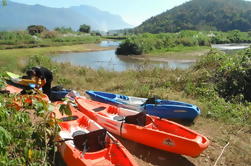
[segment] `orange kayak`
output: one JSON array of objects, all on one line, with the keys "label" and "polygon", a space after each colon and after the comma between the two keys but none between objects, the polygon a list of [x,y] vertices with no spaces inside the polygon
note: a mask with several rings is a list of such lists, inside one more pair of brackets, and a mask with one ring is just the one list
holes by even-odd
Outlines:
[{"label": "orange kayak", "polygon": [[154,116],[150,116],[142,112],[140,113],[136,112],[132,110],[120,108],[107,104],[94,101],[79,97],[76,97],[75,99],[80,111],[87,115],[106,129],[111,132],[122,137],[142,144],[166,151],[175,153],[180,154],[196,157],[201,153],[207,148],[209,144],[209,140],[204,136],[188,128],[174,122]]},{"label": "orange kayak", "polygon": [[53,115],[58,119],[63,120],[59,124],[61,130],[58,137],[59,143],[58,149],[67,165],[71,166],[133,166],[137,166],[137,165],[132,156],[119,141],[110,134],[103,128],[95,122],[72,106],[70,107],[72,114],[71,116],[63,116],[59,111],[60,102],[56,102],[56,108]]}]

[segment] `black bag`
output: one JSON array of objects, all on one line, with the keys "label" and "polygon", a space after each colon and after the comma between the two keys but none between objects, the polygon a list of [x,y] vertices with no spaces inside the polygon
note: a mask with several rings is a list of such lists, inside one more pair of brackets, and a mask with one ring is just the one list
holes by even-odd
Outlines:
[{"label": "black bag", "polygon": [[62,86],[56,86],[51,88],[50,99],[52,102],[57,101],[62,101],[65,97],[71,90],[64,89]]},{"label": "black bag", "polygon": [[55,86],[51,88],[51,91],[60,91],[65,89],[61,86]]}]

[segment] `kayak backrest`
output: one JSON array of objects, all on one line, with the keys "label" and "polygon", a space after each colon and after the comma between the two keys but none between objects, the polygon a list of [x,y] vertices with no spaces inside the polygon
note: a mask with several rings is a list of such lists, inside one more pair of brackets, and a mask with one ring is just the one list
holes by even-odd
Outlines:
[{"label": "kayak backrest", "polygon": [[144,104],[157,104],[156,99],[156,97],[152,97],[154,98],[148,98],[145,102]]},{"label": "kayak backrest", "polygon": [[125,123],[133,124],[141,126],[145,126],[146,122],[146,114],[145,112],[141,112],[139,113],[134,115],[130,115],[125,117]]},{"label": "kayak backrest", "polygon": [[105,148],[105,147],[106,129],[101,129],[99,130],[91,131],[90,133],[86,133],[78,131],[74,132],[72,136],[73,138],[74,144],[78,150],[82,151],[86,150],[88,152],[93,152],[98,151]]}]

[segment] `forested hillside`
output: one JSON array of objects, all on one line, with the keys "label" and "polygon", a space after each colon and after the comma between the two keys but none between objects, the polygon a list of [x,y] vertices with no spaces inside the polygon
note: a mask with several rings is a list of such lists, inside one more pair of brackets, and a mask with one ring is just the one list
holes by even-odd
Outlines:
[{"label": "forested hillside", "polygon": [[251,2],[240,0],[191,0],[191,1],[167,11],[161,14],[151,18],[142,23],[141,25],[134,29],[134,31],[139,32],[148,32],[152,33],[167,32],[177,32],[181,30],[212,30],[227,31],[237,29],[241,31],[247,31],[251,30]]}]

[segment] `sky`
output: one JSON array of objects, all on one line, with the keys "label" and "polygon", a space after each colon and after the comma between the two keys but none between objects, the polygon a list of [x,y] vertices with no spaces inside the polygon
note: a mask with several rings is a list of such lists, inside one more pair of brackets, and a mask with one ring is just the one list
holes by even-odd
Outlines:
[{"label": "sky", "polygon": [[145,20],[151,17],[159,14],[176,6],[178,6],[190,0],[12,0],[12,1],[20,3],[29,4],[31,5],[38,4],[45,6],[52,7],[57,7],[57,8],[83,5],[87,5],[95,7],[101,10],[111,12],[109,13],[120,15],[123,19],[125,21],[131,25],[135,26],[139,25]]}]

